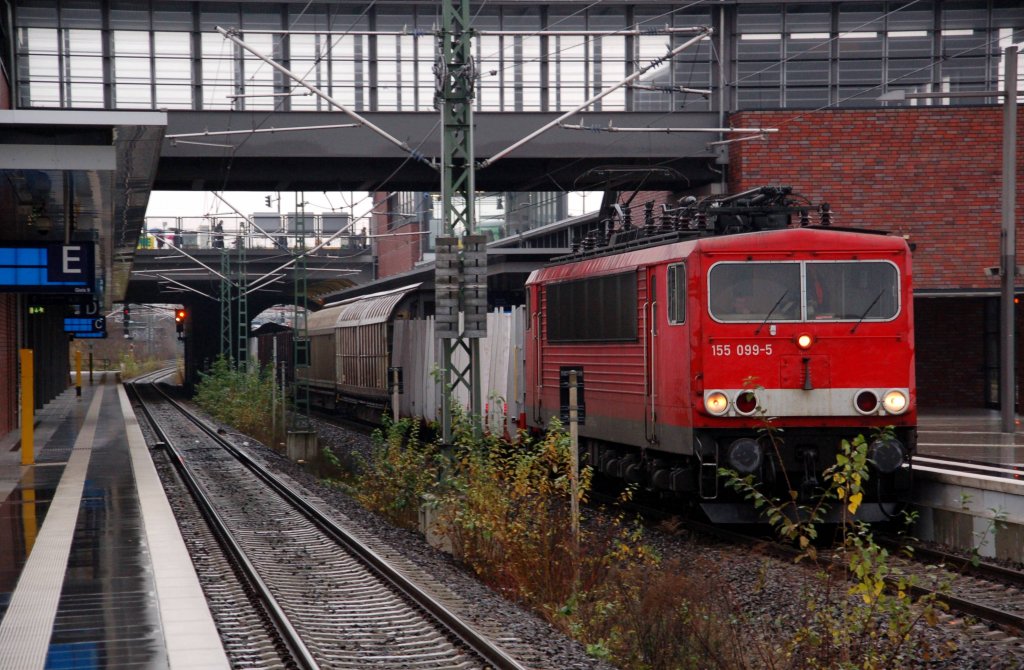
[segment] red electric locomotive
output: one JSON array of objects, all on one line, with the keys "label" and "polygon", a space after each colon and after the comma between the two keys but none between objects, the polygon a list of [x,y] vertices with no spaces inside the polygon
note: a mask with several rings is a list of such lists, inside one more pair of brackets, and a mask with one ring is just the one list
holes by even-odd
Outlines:
[{"label": "red electric locomotive", "polygon": [[[910,464],[915,445],[916,410],[910,248],[900,237],[829,226],[827,205],[820,225],[809,225],[806,207],[786,188],[768,187],[731,197],[690,203],[655,226],[649,207],[644,227],[596,232],[586,250],[533,273],[527,283],[529,319],[525,338],[527,422],[538,429],[568,406],[567,371],[579,370],[582,416],[579,426],[581,453],[598,472],[656,490],[696,497],[712,522],[756,522],[753,507],[725,485],[718,473],[719,466],[754,476],[770,493],[787,497],[791,486],[807,501],[822,490],[822,471],[834,464],[840,442],[862,434],[870,440],[871,475],[858,518],[880,521],[893,513],[910,488]],[[773,448],[763,430],[766,420],[779,429],[780,449]],[[877,429],[893,425],[895,437],[877,436]]]}]

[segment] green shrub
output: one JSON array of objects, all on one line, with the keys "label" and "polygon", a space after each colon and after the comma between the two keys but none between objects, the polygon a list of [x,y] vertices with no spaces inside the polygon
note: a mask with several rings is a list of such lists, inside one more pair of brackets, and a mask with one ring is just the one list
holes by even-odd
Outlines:
[{"label": "green shrub", "polygon": [[274,381],[269,368],[258,371],[239,369],[223,357],[218,357],[209,371],[200,373],[200,381],[196,387],[195,401],[213,417],[268,445],[276,445],[283,437],[283,429],[278,426],[278,434],[274,436],[269,418],[275,415],[274,399]]},{"label": "green shrub", "polygon": [[374,432],[374,447],[370,462],[362,465],[356,477],[356,498],[368,508],[382,514],[401,527],[414,528],[418,525],[419,508],[424,496],[436,486],[439,472],[437,462],[438,450],[436,446],[422,442],[419,437],[419,423],[405,419],[395,422],[385,416],[383,428]]}]

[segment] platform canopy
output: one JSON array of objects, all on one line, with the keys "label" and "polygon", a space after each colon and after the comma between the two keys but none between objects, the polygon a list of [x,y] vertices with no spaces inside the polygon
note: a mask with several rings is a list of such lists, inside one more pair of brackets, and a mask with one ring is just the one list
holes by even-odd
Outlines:
[{"label": "platform canopy", "polygon": [[33,110],[0,110],[0,244],[95,242],[96,293],[106,306],[122,299],[128,283],[131,266],[154,179],[167,119],[164,112]]}]

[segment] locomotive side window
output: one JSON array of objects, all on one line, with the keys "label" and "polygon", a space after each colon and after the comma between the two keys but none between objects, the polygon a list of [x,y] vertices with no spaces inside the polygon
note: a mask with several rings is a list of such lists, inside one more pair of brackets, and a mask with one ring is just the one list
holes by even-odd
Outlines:
[{"label": "locomotive side window", "polygon": [[894,318],[899,310],[899,294],[898,273],[896,267],[890,263],[882,261],[854,261],[850,262],[810,262],[806,264],[807,320],[886,320]]},{"label": "locomotive side window", "polygon": [[636,341],[638,336],[637,292],[637,278],[634,272],[615,275],[602,276],[550,284],[546,288],[547,341],[552,342],[613,342]]},{"label": "locomotive side window", "polygon": [[681,264],[668,266],[667,273],[667,287],[668,294],[667,298],[668,320],[669,324],[680,324],[685,322],[685,303],[686,297],[685,274],[685,266]]},{"label": "locomotive side window", "polygon": [[727,322],[798,321],[801,317],[801,268],[798,262],[725,262],[714,265],[710,270],[708,280],[710,313],[716,320]]}]

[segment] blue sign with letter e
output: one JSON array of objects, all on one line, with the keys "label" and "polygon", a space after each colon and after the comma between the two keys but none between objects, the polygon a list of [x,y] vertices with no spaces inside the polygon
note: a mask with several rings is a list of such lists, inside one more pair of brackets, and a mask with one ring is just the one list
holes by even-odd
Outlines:
[{"label": "blue sign with letter e", "polygon": [[0,245],[0,292],[63,293],[92,293],[95,281],[95,245],[91,242],[76,242],[68,244],[52,243],[33,244],[23,243],[9,243]]}]

